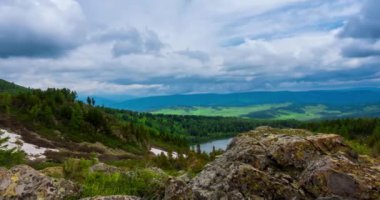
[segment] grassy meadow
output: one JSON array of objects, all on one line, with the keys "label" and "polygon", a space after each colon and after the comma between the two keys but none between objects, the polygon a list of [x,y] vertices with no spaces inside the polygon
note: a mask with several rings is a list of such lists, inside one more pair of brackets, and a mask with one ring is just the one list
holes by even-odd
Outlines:
[{"label": "grassy meadow", "polygon": [[380,107],[376,105],[331,107],[321,104],[311,105],[295,105],[291,103],[282,103],[280,104],[268,104],[232,107],[224,107],[220,106],[216,107],[199,106],[189,107],[177,107],[160,109],[152,112],[154,114],[181,115],[213,116],[233,117],[237,117],[272,120],[285,120],[296,119],[302,121],[321,119],[323,119],[353,117],[365,115],[370,116],[378,116],[380,112]]}]

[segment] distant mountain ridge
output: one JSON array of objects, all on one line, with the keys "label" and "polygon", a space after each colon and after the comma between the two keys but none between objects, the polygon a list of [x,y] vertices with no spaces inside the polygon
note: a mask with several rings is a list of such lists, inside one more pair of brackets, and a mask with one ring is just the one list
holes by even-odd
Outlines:
[{"label": "distant mountain ridge", "polygon": [[288,102],[295,104],[321,104],[333,106],[359,105],[364,104],[373,104],[380,103],[380,89],[362,89],[360,90],[330,90],[308,91],[290,92],[292,91],[266,92],[252,92],[242,93],[220,94],[204,94],[182,95],[157,96],[134,99],[110,105],[106,105],[116,108],[140,111],[152,111],[164,108],[201,106],[205,107],[232,106],[244,106],[266,104],[275,104]]}]

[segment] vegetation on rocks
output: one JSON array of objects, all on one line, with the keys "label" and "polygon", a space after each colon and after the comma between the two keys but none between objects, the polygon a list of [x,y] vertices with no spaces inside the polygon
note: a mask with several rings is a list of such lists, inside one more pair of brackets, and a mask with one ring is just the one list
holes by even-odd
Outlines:
[{"label": "vegetation on rocks", "polygon": [[5,149],[5,144],[4,144],[7,140],[7,138],[3,138],[5,139],[0,139],[0,166],[6,167],[9,168],[16,165],[20,164],[25,163],[25,155],[23,152],[19,151],[16,149],[8,149],[10,150]]},{"label": "vegetation on rocks", "polygon": [[297,199],[380,199],[380,185],[377,181],[380,177],[379,160],[365,156],[359,155],[346,145],[342,137],[334,134],[314,134],[305,130],[287,129],[282,130],[265,127],[261,127],[253,131],[243,134],[235,138],[227,151],[220,157],[206,166],[202,172],[189,182],[174,179],[166,189],[166,199]]}]

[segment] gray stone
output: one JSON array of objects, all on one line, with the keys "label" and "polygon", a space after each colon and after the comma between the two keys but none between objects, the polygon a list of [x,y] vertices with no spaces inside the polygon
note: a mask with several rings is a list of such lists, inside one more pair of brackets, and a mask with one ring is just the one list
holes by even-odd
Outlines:
[{"label": "gray stone", "polygon": [[80,188],[72,182],[67,180],[61,179],[57,179],[49,177],[34,169],[28,166],[24,165],[20,165],[14,167],[9,170],[2,168],[0,170],[0,199],[3,200],[11,199],[14,200],[26,200],[43,199],[48,200],[63,199],[68,197],[72,197],[80,194]]},{"label": "gray stone", "polygon": [[379,163],[376,158],[369,162],[362,162],[349,146],[345,145],[342,137],[332,134],[320,134],[316,135],[304,130],[292,129],[275,129],[267,127],[260,127],[253,131],[239,135],[232,142],[224,154],[208,165],[193,179],[187,184],[172,180],[167,188],[165,199],[171,200],[178,199],[195,199],[199,200],[228,199],[325,199],[380,199],[380,172],[377,167]]}]

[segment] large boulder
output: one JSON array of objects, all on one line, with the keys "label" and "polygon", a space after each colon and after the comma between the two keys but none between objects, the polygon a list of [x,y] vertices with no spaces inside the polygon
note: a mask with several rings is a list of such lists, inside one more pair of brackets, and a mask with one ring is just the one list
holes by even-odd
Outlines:
[{"label": "large boulder", "polygon": [[379,161],[371,158],[371,162],[356,154],[349,146],[345,145],[342,137],[332,134],[313,134],[305,130],[291,129],[275,129],[267,127],[260,127],[253,131],[242,134],[234,139],[224,154],[211,163],[205,166],[204,170],[189,183],[178,180],[171,180],[168,184],[166,191],[165,199],[227,199],[231,200],[238,199],[380,199],[380,167]]},{"label": "large boulder", "polygon": [[8,199],[17,200],[31,200],[40,199],[49,200],[62,199],[75,196],[80,194],[80,188],[72,182],[62,179],[57,179],[49,177],[38,171],[28,166],[24,165],[20,165],[14,167],[9,170],[4,168],[0,168],[0,199],[4,200]]}]

